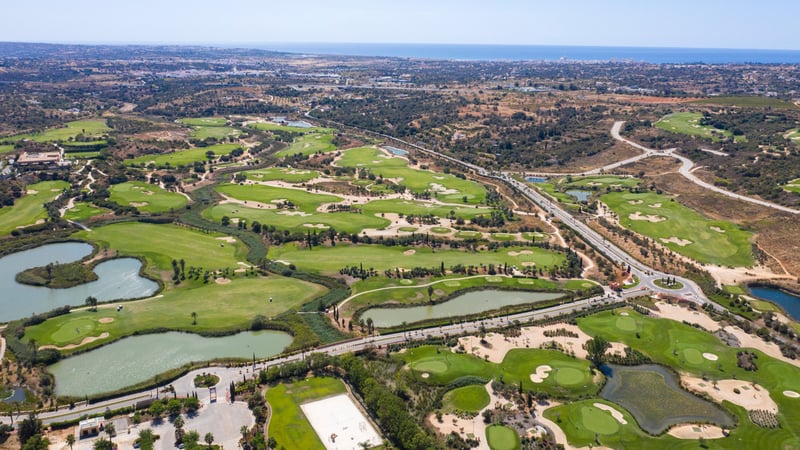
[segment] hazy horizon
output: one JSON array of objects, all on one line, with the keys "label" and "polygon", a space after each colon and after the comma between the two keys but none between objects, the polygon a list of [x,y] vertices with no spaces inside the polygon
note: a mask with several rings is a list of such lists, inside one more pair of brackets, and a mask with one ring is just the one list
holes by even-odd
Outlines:
[{"label": "hazy horizon", "polygon": [[76,0],[69,2],[42,0],[38,2],[14,2],[4,6],[4,25],[0,30],[0,41],[18,42],[92,44],[195,45],[220,46],[282,44],[383,44],[566,46],[772,50],[800,50],[800,33],[796,33],[796,19],[800,14],[800,3],[776,0],[765,0],[755,5],[717,0],[702,2],[675,0],[666,5],[630,0],[607,1],[571,0],[544,3],[519,0],[499,0],[490,4],[477,0],[411,0],[401,3],[360,0],[342,0],[336,3],[311,0],[298,4],[277,3],[267,4],[258,0],[231,0],[221,7],[219,3],[208,0],[162,2],[158,0],[119,3],[95,0]]}]

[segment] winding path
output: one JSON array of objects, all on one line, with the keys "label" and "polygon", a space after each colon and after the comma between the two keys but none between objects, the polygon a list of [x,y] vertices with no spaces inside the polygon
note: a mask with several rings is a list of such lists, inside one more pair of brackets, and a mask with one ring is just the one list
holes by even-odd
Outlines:
[{"label": "winding path", "polygon": [[612,127],[611,134],[614,139],[632,146],[644,152],[642,155],[615,164],[621,165],[652,156],[668,156],[680,160],[682,165],[678,172],[686,178],[699,186],[731,198],[793,214],[800,214],[800,210],[787,207],[770,202],[734,193],[713,185],[702,180],[692,173],[694,169],[694,162],[687,158],[675,153],[675,148],[664,150],[657,150],[651,149],[621,136],[620,131],[624,121],[616,121]]}]

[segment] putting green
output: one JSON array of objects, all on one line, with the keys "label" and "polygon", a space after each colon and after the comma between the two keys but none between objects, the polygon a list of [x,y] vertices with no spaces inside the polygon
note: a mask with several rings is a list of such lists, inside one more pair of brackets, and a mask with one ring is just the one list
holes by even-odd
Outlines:
[{"label": "putting green", "polygon": [[619,430],[620,426],[619,422],[607,411],[605,411],[593,406],[585,406],[581,408],[581,416],[584,426],[589,430],[595,433],[606,435],[614,434]]},{"label": "putting green", "polygon": [[55,330],[51,335],[51,341],[56,342],[67,342],[80,335],[91,336],[99,324],[98,320],[93,317],[84,317],[77,320],[74,320],[70,322],[68,327],[61,327]]},{"label": "putting green", "polygon": [[486,431],[486,437],[489,447],[493,450],[514,450],[520,448],[520,441],[518,433],[511,428],[501,425],[495,425],[487,428]]},{"label": "putting green", "polygon": [[705,361],[700,351],[696,349],[692,348],[684,349],[683,354],[685,358],[687,363],[694,365],[703,364]]},{"label": "putting green", "polygon": [[428,359],[430,360],[422,360],[415,363],[412,366],[413,369],[420,372],[424,372],[440,374],[447,372],[448,366],[446,362],[439,360]]},{"label": "putting green", "polygon": [[575,368],[569,367],[559,367],[555,376],[556,382],[560,385],[575,385],[579,384],[583,382],[585,378],[584,372]]},{"label": "putting green", "polygon": [[442,404],[448,409],[452,411],[467,411],[476,413],[490,404],[490,396],[483,385],[472,385],[454,389],[446,393],[442,400]]},{"label": "putting green", "polygon": [[636,321],[632,317],[626,316],[619,316],[616,320],[616,327],[624,331],[636,331]]}]

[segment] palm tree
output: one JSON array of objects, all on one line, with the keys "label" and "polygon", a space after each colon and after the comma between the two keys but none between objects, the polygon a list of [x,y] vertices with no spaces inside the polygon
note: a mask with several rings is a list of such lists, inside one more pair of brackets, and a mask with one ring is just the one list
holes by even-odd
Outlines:
[{"label": "palm tree", "polygon": [[76,440],[74,434],[69,434],[66,438],[66,442],[68,446],[69,444],[70,450],[72,450],[74,443],[75,445]]},{"label": "palm tree", "polygon": [[138,437],[141,450],[153,450],[154,446],[155,437],[153,432],[150,428],[146,428],[139,431]]},{"label": "palm tree", "polygon": [[197,313],[193,311],[191,314],[191,316],[193,320],[193,325],[196,325],[197,321]]},{"label": "palm tree", "polygon": [[108,423],[104,425],[105,433],[109,436],[109,441],[111,441],[113,436],[114,436],[116,431],[113,423]]},{"label": "palm tree", "polygon": [[248,427],[243,425],[240,429],[240,432],[242,436],[242,441],[246,440],[248,433]]},{"label": "palm tree", "polygon": [[207,443],[209,450],[211,447],[211,445],[214,441],[214,436],[211,432],[207,432],[204,437],[204,441]]}]

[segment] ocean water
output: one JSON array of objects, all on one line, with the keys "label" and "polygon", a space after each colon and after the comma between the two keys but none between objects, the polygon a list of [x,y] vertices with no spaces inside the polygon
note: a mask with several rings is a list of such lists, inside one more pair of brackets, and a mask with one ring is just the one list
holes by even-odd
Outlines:
[{"label": "ocean water", "polygon": [[363,56],[380,56],[389,57],[489,61],[494,60],[517,61],[531,60],[536,61],[624,61],[658,63],[700,63],[719,64],[742,63],[780,63],[793,64],[800,63],[800,50],[717,49],[577,46],[489,45],[425,44],[377,44],[355,43],[270,43],[268,44],[247,44],[247,47],[301,54]]}]

